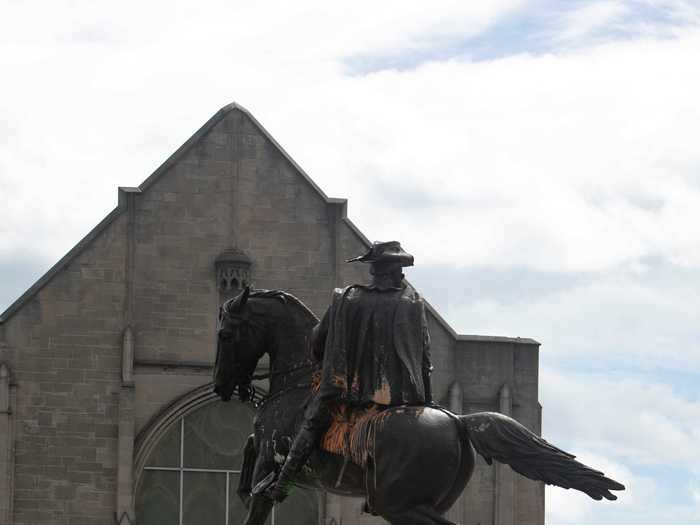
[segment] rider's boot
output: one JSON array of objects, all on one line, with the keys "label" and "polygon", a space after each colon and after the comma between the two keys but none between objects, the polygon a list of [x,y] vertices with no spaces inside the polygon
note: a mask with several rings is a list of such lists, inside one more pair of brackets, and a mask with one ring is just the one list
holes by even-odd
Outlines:
[{"label": "rider's boot", "polygon": [[267,490],[267,495],[275,501],[281,501],[289,495],[293,485],[293,480],[301,470],[322,437],[332,423],[331,402],[323,399],[319,396],[314,396],[305,410],[305,418],[298,433],[295,438],[276,482],[274,486]]},{"label": "rider's boot", "polygon": [[285,499],[289,494],[293,486],[293,480],[300,471],[308,459],[315,446],[318,439],[318,435],[313,428],[307,425],[303,425],[296,437],[293,443],[274,486],[269,489],[267,495],[272,499],[279,502]]}]

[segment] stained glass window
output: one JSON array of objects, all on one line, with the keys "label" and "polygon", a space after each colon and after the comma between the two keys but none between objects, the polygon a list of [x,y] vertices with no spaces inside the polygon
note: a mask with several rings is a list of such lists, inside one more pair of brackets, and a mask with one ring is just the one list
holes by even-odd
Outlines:
[{"label": "stained glass window", "polygon": [[[253,411],[247,406],[233,401],[226,403],[216,401],[178,420],[164,435],[148,459],[136,499],[136,517],[138,525],[197,525],[204,523],[215,525],[237,525],[243,522],[246,510],[236,492],[238,485],[244,445],[252,428]],[[296,489],[287,500],[274,508],[266,525],[314,525],[318,523],[318,499],[314,493]]]}]

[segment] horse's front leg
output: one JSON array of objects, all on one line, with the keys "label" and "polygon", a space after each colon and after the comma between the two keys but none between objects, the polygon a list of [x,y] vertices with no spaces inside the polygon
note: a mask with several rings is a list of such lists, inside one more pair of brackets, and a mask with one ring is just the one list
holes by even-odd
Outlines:
[{"label": "horse's front leg", "polygon": [[273,500],[261,494],[255,494],[250,499],[250,505],[248,513],[242,525],[263,525],[271,512],[274,504]]}]

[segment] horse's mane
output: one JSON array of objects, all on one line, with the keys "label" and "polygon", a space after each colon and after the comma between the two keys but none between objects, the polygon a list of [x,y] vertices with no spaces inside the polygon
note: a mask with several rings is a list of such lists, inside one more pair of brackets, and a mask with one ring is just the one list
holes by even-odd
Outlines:
[{"label": "horse's mane", "polygon": [[309,323],[316,324],[320,321],[317,317],[303,302],[293,295],[287,292],[281,290],[251,289],[249,295],[252,298],[261,298],[266,299],[271,298],[280,301],[285,304],[289,304],[296,308],[306,319]]}]

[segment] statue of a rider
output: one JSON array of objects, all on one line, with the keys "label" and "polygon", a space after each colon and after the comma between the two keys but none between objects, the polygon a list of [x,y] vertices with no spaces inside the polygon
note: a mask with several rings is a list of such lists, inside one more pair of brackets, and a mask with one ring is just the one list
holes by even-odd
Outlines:
[{"label": "statue of a rider", "polygon": [[322,360],[321,380],[318,390],[307,406],[304,421],[292,444],[291,448],[275,484],[267,491],[270,497],[281,502],[290,492],[293,479],[305,463],[332,422],[332,410],[344,404],[348,409],[405,405],[424,405],[432,403],[430,375],[432,369],[429,350],[429,338],[423,302],[416,291],[405,281],[401,268],[413,265],[413,256],[404,251],[398,241],[374,243],[368,252],[347,262],[362,262],[370,264],[371,284],[367,286],[356,284],[334,291],[332,302],[321,322],[314,329],[311,339],[312,349],[317,359]]}]

